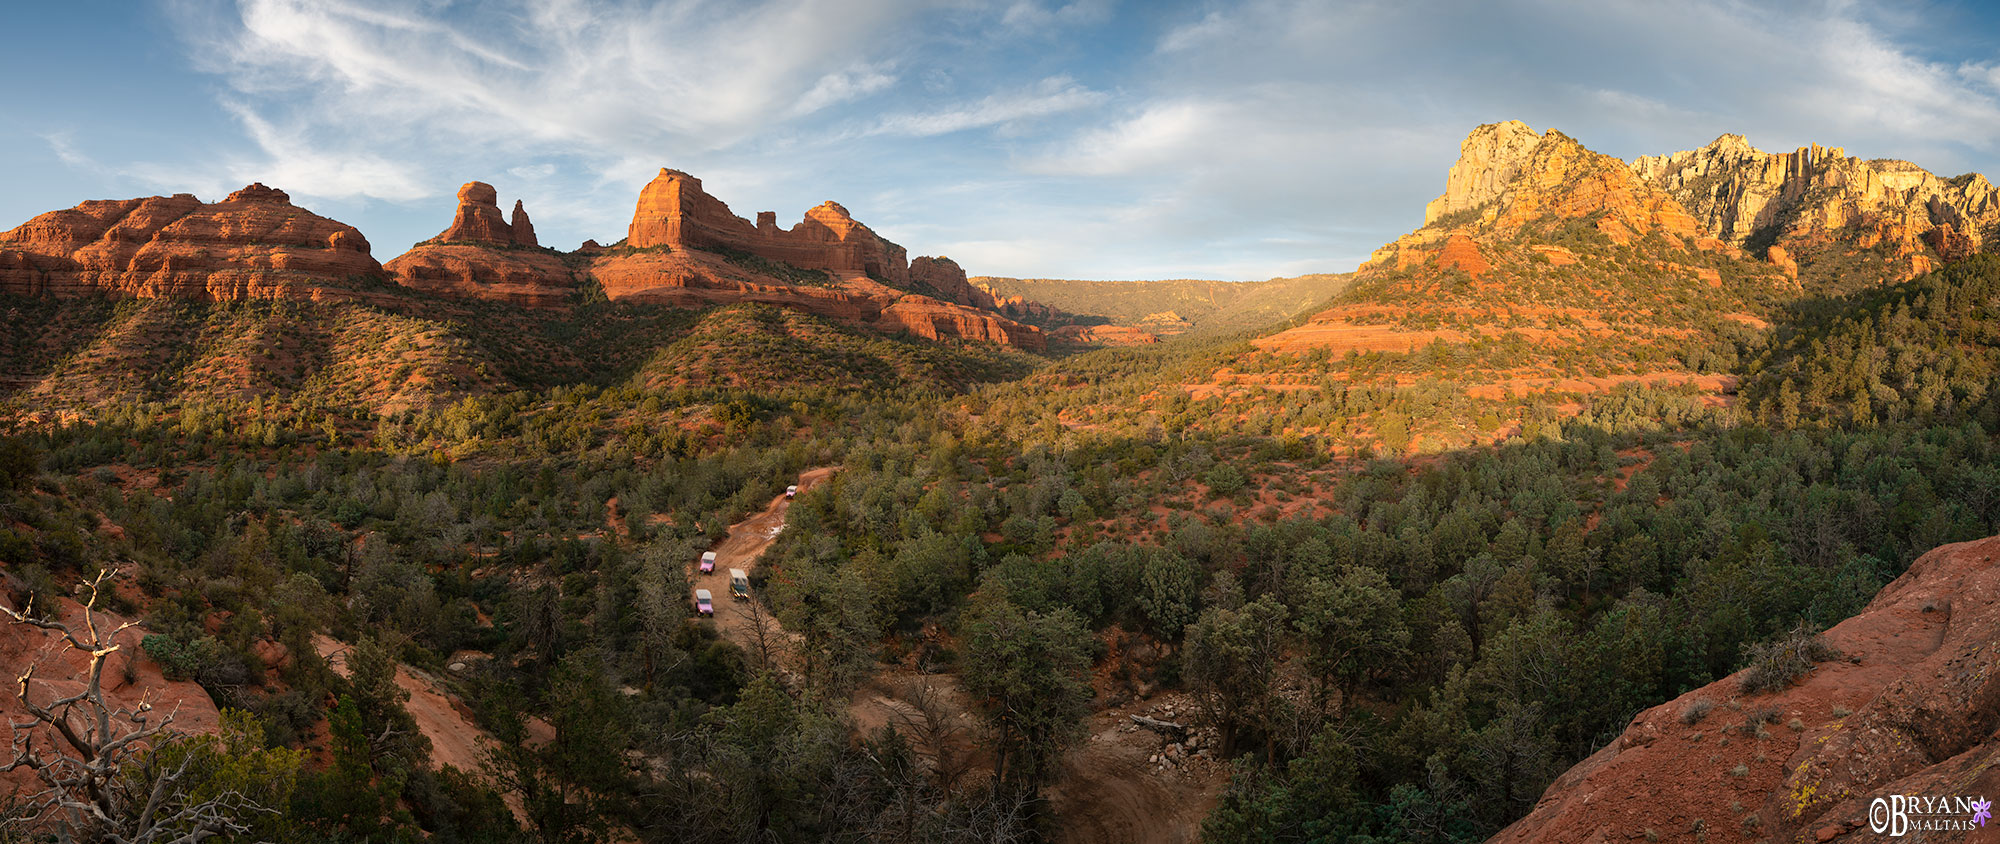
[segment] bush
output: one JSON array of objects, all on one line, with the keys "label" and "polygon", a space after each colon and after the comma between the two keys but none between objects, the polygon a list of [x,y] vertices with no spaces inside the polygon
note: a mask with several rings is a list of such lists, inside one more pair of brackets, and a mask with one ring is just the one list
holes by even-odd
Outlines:
[{"label": "bush", "polygon": [[222,661],[224,647],[212,637],[205,637],[184,643],[171,636],[163,634],[149,634],[142,639],[141,648],[162,667],[163,674],[170,680],[200,679],[205,672]]},{"label": "bush", "polygon": [[1692,726],[1700,722],[1714,707],[1714,701],[1707,699],[1700,699],[1689,704],[1680,714],[1680,720],[1684,725]]},{"label": "bush", "polygon": [[1754,694],[1782,689],[1809,672],[1816,663],[1841,658],[1843,654],[1825,642],[1818,633],[1802,625],[1770,642],[1746,646],[1746,655],[1751,663],[1742,680],[1742,689],[1745,694]]}]

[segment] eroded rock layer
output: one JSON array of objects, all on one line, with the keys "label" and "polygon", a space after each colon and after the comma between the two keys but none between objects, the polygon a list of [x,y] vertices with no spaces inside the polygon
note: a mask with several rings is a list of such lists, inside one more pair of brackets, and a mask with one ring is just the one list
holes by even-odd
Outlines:
[{"label": "eroded rock layer", "polygon": [[253,183],[216,203],[203,203],[190,194],[87,202],[70,209],[43,214],[0,236],[0,292],[30,295],[78,296],[104,293],[151,297],[187,297],[223,301],[247,298],[352,298],[362,295],[343,288],[356,278],[381,276],[383,268],[371,257],[369,244],[357,229],[293,205],[283,191]]},{"label": "eroded rock layer", "polygon": [[1910,162],[1886,159],[1867,160],[1848,156],[1842,148],[1811,145],[1789,153],[1768,153],[1753,147],[1740,135],[1725,134],[1701,149],[1636,159],[1631,166],[1641,178],[1673,195],[1712,235],[1742,247],[1784,247],[1787,258],[1811,251],[1810,246],[1841,240],[1856,249],[1887,251],[1891,260],[1902,261],[1903,275],[1913,275],[1987,247],[2000,233],[2000,191],[1978,173],[1941,178]]},{"label": "eroded rock layer", "polygon": [[578,280],[559,255],[538,246],[531,222],[520,200],[516,203],[510,223],[498,207],[497,191],[487,183],[475,181],[461,187],[452,224],[443,232],[384,265],[402,286],[436,294],[505,302],[530,307],[552,307],[567,301],[575,291]]},{"label": "eroded rock layer", "polygon": [[1000,343],[1035,351],[1046,347],[1044,332],[997,314],[991,296],[967,283],[963,270],[947,258],[919,258],[912,268],[903,248],[880,237],[830,201],[807,212],[805,220],[789,229],[777,228],[774,212],[761,212],[755,225],[733,214],[724,203],[703,191],[698,178],[665,168],[641,193],[624,247],[593,251],[588,271],[612,299],[694,306],[750,301],[776,305],[894,333],[906,333],[929,339],[957,338]]}]

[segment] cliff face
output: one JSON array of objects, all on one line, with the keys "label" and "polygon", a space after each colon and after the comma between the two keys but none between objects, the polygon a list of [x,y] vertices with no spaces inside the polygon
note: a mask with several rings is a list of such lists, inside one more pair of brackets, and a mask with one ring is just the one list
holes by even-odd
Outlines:
[{"label": "cliff face", "polygon": [[907,282],[909,269],[905,250],[852,219],[844,207],[830,200],[806,212],[804,220],[788,229],[778,229],[774,212],[761,212],[755,225],[733,214],[725,203],[703,191],[700,180],[683,172],[663,168],[658,176],[643,189],[628,233],[627,245],[640,249],[666,247],[677,250],[740,251],[805,269],[823,269],[839,275],[863,275],[895,283]]},{"label": "cliff face", "polygon": [[369,244],[357,229],[292,205],[287,193],[254,183],[216,203],[204,204],[190,194],[125,200],[89,201],[71,209],[43,214],[0,236],[0,292],[31,295],[76,296],[103,293],[150,297],[204,298],[221,301],[248,298],[349,298],[350,292],[327,289],[353,276],[380,276],[383,268],[369,255]]},{"label": "cliff face", "polygon": [[[808,211],[803,221],[789,229],[778,229],[773,212],[763,212],[754,226],[701,189],[700,180],[679,171],[666,169],[642,190],[624,248],[594,251],[589,271],[611,298],[694,307],[748,301],[775,305],[891,332],[906,332],[929,339],[959,338],[1001,343],[1035,351],[1046,347],[1042,331],[997,314],[991,296],[967,283],[962,269],[947,258],[919,258],[913,268],[903,248],[881,238],[836,203],[828,202]],[[935,292],[937,296],[910,292],[912,286]]]},{"label": "cliff face", "polygon": [[529,307],[553,307],[566,301],[576,288],[575,276],[559,257],[538,247],[533,228],[521,202],[517,200],[511,222],[504,218],[497,203],[497,190],[485,183],[476,181],[465,184],[458,192],[459,203],[449,228],[384,266],[402,286],[437,294],[506,302]]},{"label": "cliff face", "polygon": [[954,260],[943,256],[935,257],[921,256],[911,262],[908,273],[911,284],[924,286],[936,291],[944,300],[970,307],[986,310],[999,310],[999,305],[991,293],[970,283],[964,270]]},{"label": "cliff face", "polygon": [[1543,138],[1520,120],[1478,126],[1461,142],[1461,157],[1448,171],[1446,193],[1426,205],[1425,226],[1430,225],[1442,217],[1475,209],[1498,198],[1519,173]]},{"label": "cliff face", "polygon": [[1988,247],[2000,233],[2000,191],[1977,173],[1944,179],[1908,162],[1884,159],[1864,160],[1847,156],[1842,148],[1804,147],[1789,153],[1767,153],[1750,146],[1741,135],[1724,135],[1701,149],[1636,159],[1631,166],[1642,179],[1674,196],[1711,234],[1734,245],[1754,248],[1780,247],[1788,259],[1837,241],[1856,249],[1882,251],[1904,277],[1932,269],[1939,259],[1953,260]]},{"label": "cliff face", "polygon": [[[1991,800],[2000,793],[2000,575],[2000,537],[1940,547],[1923,556],[1858,614],[1823,634],[1846,658],[1819,664],[1797,684],[1776,692],[1745,696],[1740,673],[1638,714],[1619,738],[1554,782],[1531,813],[1494,837],[1495,844],[1620,841],[1638,838],[1649,829],[1674,841],[1886,841],[1897,837],[1871,826],[1871,801],[1895,795]],[[1950,811],[1908,819],[1960,824],[1903,840],[2000,841],[2000,824],[1977,825],[1954,805]],[[1750,721],[1752,714],[1769,712],[1777,718],[1759,731]],[[1702,716],[1691,715],[1701,701],[1712,707]],[[1886,804],[1875,817],[1889,821]]]},{"label": "cliff face", "polygon": [[1555,129],[1538,136],[1519,120],[1476,127],[1461,144],[1461,156],[1449,171],[1445,193],[1427,205],[1425,226],[1376,252],[1364,267],[1393,266],[1403,270],[1420,263],[1437,263],[1479,276],[1487,267],[1474,242],[1474,236],[1490,241],[1506,238],[1534,224],[1596,215],[1595,229],[1621,245],[1652,232],[1674,238],[1688,248],[1710,251],[1722,248],[1670,194],[1647,183],[1620,160],[1593,151]]}]

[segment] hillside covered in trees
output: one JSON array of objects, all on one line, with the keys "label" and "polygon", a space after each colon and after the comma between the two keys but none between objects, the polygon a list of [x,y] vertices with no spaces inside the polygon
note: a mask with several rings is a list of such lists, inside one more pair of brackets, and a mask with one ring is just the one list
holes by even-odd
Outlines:
[{"label": "hillside covered in trees", "polygon": [[[1473,199],[1388,248],[1315,311],[1244,337],[1201,337],[1052,358],[985,342],[873,331],[769,303],[711,307],[584,296],[545,312],[402,293],[394,303],[11,296],[1,299],[0,555],[9,609],[141,621],[136,641],[108,656],[108,687],[199,688],[214,728],[155,737],[103,782],[54,784],[117,816],[64,821],[60,805],[17,800],[9,826],[135,824],[277,841],[1080,841],[1112,746],[1150,749],[1116,776],[1149,784],[1138,810],[1199,812],[1186,832],[1210,841],[1481,841],[1525,815],[1559,774],[1620,735],[1636,713],[1731,674],[1791,635],[1840,623],[1933,547],[2000,533],[1999,261],[1979,255],[1919,275],[1808,287],[1774,263],[1681,224],[1666,193],[1555,132],[1532,155],[1610,194],[1559,188]],[[750,547],[744,600],[716,593],[716,618],[693,603],[702,552]],[[457,757],[432,738],[446,717],[477,752]],[[152,788],[177,812],[137,820]]]}]

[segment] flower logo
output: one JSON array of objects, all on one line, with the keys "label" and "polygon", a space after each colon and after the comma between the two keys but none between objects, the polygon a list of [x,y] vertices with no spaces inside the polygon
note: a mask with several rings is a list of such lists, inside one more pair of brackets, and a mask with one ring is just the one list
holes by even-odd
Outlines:
[{"label": "flower logo", "polygon": [[1983,828],[1986,822],[1991,816],[1991,799],[1983,799],[1971,803],[1973,814],[1971,820]]}]

